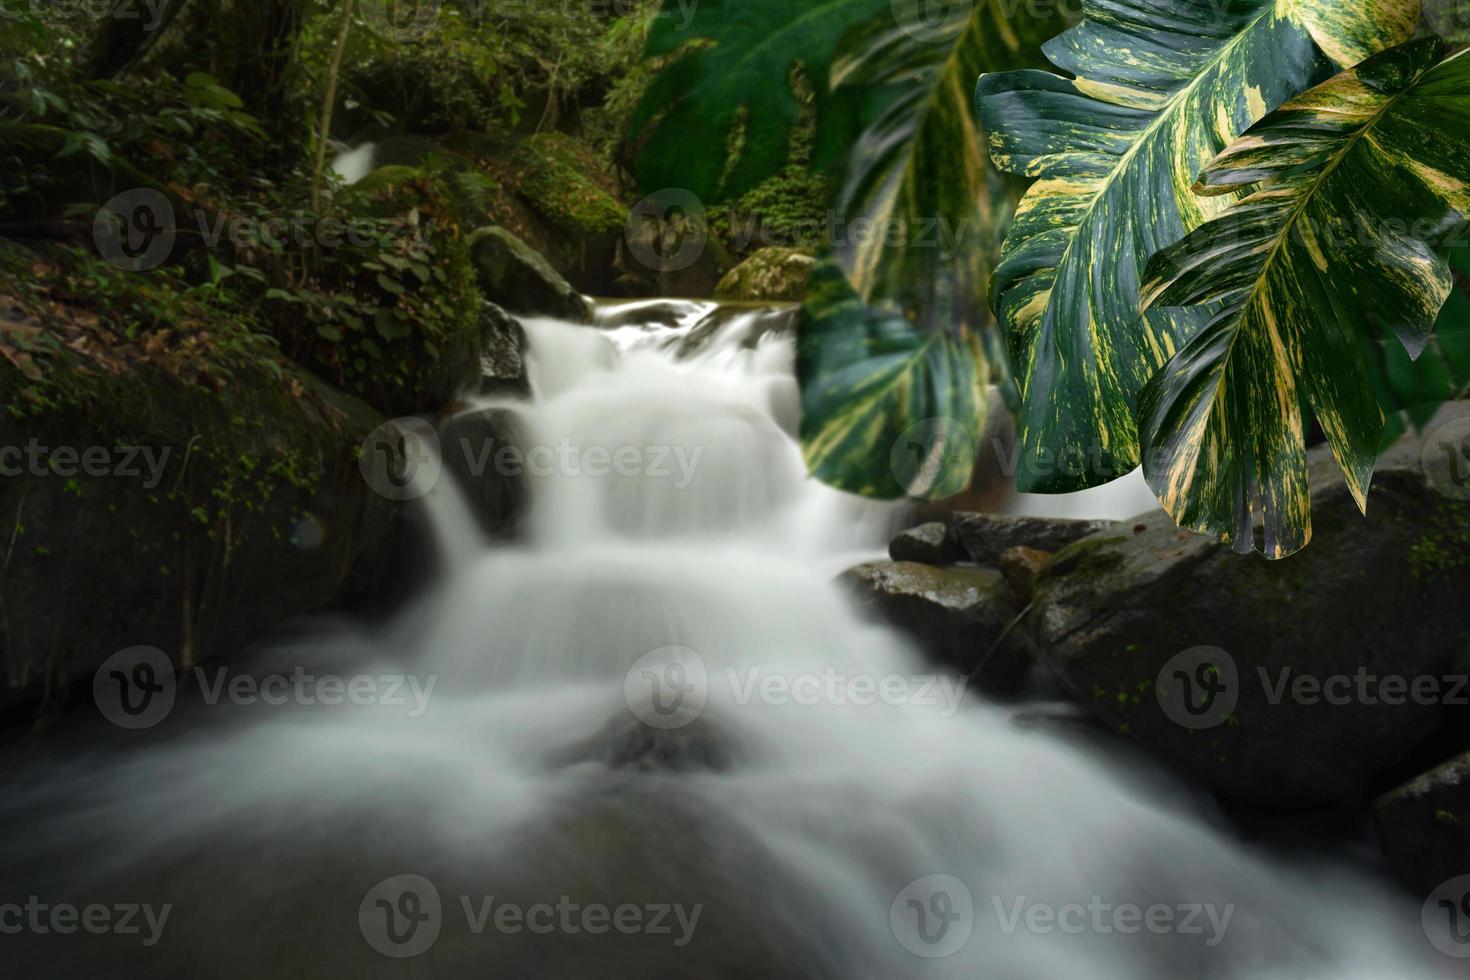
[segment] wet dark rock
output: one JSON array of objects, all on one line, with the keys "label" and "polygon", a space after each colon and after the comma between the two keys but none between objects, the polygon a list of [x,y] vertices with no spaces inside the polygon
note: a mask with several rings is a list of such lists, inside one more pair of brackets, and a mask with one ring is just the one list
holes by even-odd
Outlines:
[{"label": "wet dark rock", "polygon": [[[0,411],[0,446],[93,447],[106,451],[112,467],[98,474],[31,473],[0,481],[0,708],[11,716],[53,716],[69,703],[90,700],[92,675],[114,653],[138,646],[154,647],[177,666],[233,656],[277,624],[333,604],[354,587],[377,589],[395,575],[387,549],[398,505],[371,489],[361,469],[358,447],[383,418],[367,405],[286,362],[237,370],[228,387],[215,390],[142,362],[117,376],[89,369],[74,399],[64,388],[81,366],[59,357],[46,363],[44,380],[57,402],[44,413],[28,417]],[[20,391],[22,381],[10,363],[0,356],[0,392]]]},{"label": "wet dark rock", "polygon": [[1027,547],[1049,552],[1055,552],[1072,543],[1097,532],[1113,527],[1113,522],[1051,518],[983,513],[955,513],[951,519],[951,532],[972,561],[992,566],[998,562],[1002,553],[1013,547]]},{"label": "wet dark rock", "polygon": [[[701,353],[717,338],[737,344],[743,349],[754,349],[767,336],[788,336],[794,334],[799,319],[800,309],[794,306],[749,305],[728,302],[712,310],[681,339],[676,353],[678,357],[685,358]],[[725,336],[735,325],[743,325],[738,335]]]},{"label": "wet dark rock", "polygon": [[484,342],[481,364],[482,368],[480,391],[481,395],[524,395],[530,393],[524,358],[526,340],[524,330],[519,322],[498,305],[486,302],[483,307],[481,317]]},{"label": "wet dark rock", "polygon": [[729,736],[707,717],[700,717],[679,728],[663,729],[652,727],[630,716],[613,720],[593,741],[588,755],[614,769],[648,772],[724,771],[732,767],[734,756]]},{"label": "wet dark rock", "polygon": [[930,522],[904,531],[893,538],[889,545],[889,555],[896,562],[914,562],[933,565],[948,565],[967,560],[968,556],[951,535],[947,526],[941,522]]},{"label": "wet dark rock", "polygon": [[[1213,539],[1179,529],[1165,514],[1149,514],[1095,534],[1059,552],[1042,572],[1027,627],[1041,660],[1084,705],[1182,772],[1230,800],[1265,806],[1359,805],[1381,788],[1381,780],[1447,721],[1446,706],[1470,641],[1470,502],[1438,491],[1421,466],[1422,441],[1410,435],[1381,456],[1364,518],[1325,447],[1309,452],[1314,536],[1309,548],[1283,561],[1240,555]],[[1428,430],[1452,417],[1470,416],[1470,406],[1456,405]]]},{"label": "wet dark rock", "polygon": [[1407,885],[1426,896],[1447,878],[1470,872],[1470,752],[1440,766],[1379,798],[1374,806],[1374,819],[1382,852],[1391,871]]},{"label": "wet dark rock", "polygon": [[1015,633],[1007,634],[1021,607],[996,570],[960,567],[943,568],[911,562],[876,561],[857,566],[841,577],[872,615],[910,637],[934,662],[967,674],[980,669],[976,682],[980,688],[995,695],[1014,695],[1023,688],[1030,663],[1030,657]]},{"label": "wet dark rock", "polygon": [[642,301],[621,301],[614,303],[599,303],[594,310],[594,325],[603,329],[615,329],[627,326],[650,326],[673,327],[709,308],[709,304],[688,300],[655,299]]},{"label": "wet dark rock", "polygon": [[521,437],[515,413],[506,409],[470,409],[454,414],[439,423],[439,437],[446,476],[455,480],[487,536],[499,536],[511,532],[528,499],[528,491],[522,466]]}]

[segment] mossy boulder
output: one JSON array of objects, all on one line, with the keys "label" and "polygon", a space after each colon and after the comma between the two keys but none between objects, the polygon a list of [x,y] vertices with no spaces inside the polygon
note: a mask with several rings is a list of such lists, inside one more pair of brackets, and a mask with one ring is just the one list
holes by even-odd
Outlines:
[{"label": "mossy boulder", "polygon": [[[1448,700],[1470,642],[1470,503],[1438,492],[1422,470],[1422,438],[1408,435],[1380,457],[1364,517],[1325,446],[1309,451],[1314,539],[1304,551],[1278,562],[1240,554],[1211,538],[1180,529],[1163,513],[1149,513],[1060,550],[1041,571],[1027,626],[1041,660],[1077,698],[1113,729],[1128,734],[1190,778],[1237,802],[1270,807],[1361,805],[1446,722]],[[1451,418],[1470,416],[1470,405],[1450,406],[1427,432]]]},{"label": "mossy boulder", "polygon": [[105,318],[52,306],[49,321],[0,298],[0,446],[27,450],[19,472],[0,479],[0,709],[48,713],[60,708],[111,654],[137,645],[157,647],[181,668],[233,653],[278,623],[333,603],[358,576],[375,576],[393,523],[394,504],[370,491],[359,468],[358,447],[382,416],[283,359],[268,340],[229,320],[118,335]]},{"label": "mossy boulder", "polygon": [[512,158],[520,177],[519,194],[558,229],[575,239],[607,244],[622,233],[628,213],[608,189],[610,181],[601,162],[591,149],[567,134],[548,132],[529,137],[520,144]]},{"label": "mossy boulder", "polygon": [[549,316],[576,322],[589,322],[592,311],[585,299],[552,267],[548,261],[519,238],[504,228],[488,227],[476,231],[470,238],[470,249],[485,297],[510,313]]},{"label": "mossy boulder", "polygon": [[813,253],[809,249],[786,247],[769,247],[760,250],[728,272],[715,288],[715,298],[725,300],[759,302],[799,302],[804,298],[809,278],[815,263]]},{"label": "mossy boulder", "polygon": [[509,186],[537,219],[537,235],[551,264],[582,289],[605,294],[614,288],[616,258],[631,208],[619,200],[617,184],[603,161],[592,148],[575,137],[560,132],[543,132],[522,140],[510,154],[505,169]]}]

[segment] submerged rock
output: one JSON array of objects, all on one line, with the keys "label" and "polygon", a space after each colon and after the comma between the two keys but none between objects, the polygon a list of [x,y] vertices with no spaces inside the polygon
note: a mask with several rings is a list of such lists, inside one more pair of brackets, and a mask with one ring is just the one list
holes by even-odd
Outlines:
[{"label": "submerged rock", "polygon": [[508,230],[497,226],[476,230],[470,241],[471,252],[486,298],[504,309],[517,314],[550,316],[574,322],[590,322],[591,310],[587,302],[551,265],[545,258]]},{"label": "submerged rock", "polygon": [[723,300],[762,302],[780,301],[799,302],[804,298],[815,260],[811,252],[804,249],[773,246],[761,249],[726,274],[715,287],[715,298]]},{"label": "submerged rock", "polygon": [[1380,797],[1375,803],[1374,818],[1380,845],[1390,869],[1407,885],[1427,895],[1448,878],[1470,871],[1470,753],[1466,753]]},{"label": "submerged rock", "polygon": [[511,410],[490,408],[469,410],[452,415],[440,422],[438,430],[446,475],[455,480],[487,536],[499,536],[513,530],[517,518],[527,503],[528,491],[521,461],[521,443],[516,417]]},{"label": "submerged rock", "polygon": [[933,565],[950,565],[966,560],[968,556],[951,535],[948,527],[943,522],[929,522],[901,532],[890,541],[889,554],[895,562],[914,562]]},{"label": "submerged rock", "polygon": [[[1280,562],[1240,555],[1211,538],[1179,529],[1166,515],[1150,513],[1062,550],[1043,570],[1028,627],[1043,663],[1098,716],[1215,791],[1237,801],[1270,806],[1355,805],[1372,795],[1379,779],[1441,725],[1470,635],[1470,502],[1439,492],[1421,467],[1421,440],[1408,436],[1382,455],[1364,518],[1325,446],[1309,452],[1314,540],[1304,551]],[[1440,419],[1470,417],[1470,406],[1456,406]]]},{"label": "submerged rock", "polygon": [[1016,695],[1024,685],[1031,659],[1016,633],[1006,635],[1021,608],[999,574],[993,570],[961,567],[943,568],[911,562],[874,561],[855,567],[842,575],[842,581],[854,590],[861,604],[882,621],[906,634],[935,662],[968,674],[980,667],[976,683],[989,694]]}]

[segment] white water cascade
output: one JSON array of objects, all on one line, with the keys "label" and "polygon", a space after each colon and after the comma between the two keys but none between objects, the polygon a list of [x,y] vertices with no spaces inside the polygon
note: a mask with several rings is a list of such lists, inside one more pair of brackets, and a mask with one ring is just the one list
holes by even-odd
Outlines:
[{"label": "white water cascade", "polygon": [[[1161,774],[966,692],[960,700],[895,633],[863,621],[832,577],[880,548],[893,523],[890,509],[844,497],[807,480],[790,434],[795,401],[790,338],[759,331],[768,314],[736,314],[694,351],[684,342],[707,310],[693,306],[674,323],[594,328],[530,321],[532,400],[494,403],[517,414],[525,446],[569,451],[534,476],[518,542],[477,546],[383,626],[329,624],[263,652],[260,665],[310,663],[317,672],[435,680],[426,703],[218,707],[170,718],[140,750],[50,763],[2,805],[5,894],[51,894],[74,901],[170,903],[174,910],[156,946],[116,935],[76,944],[26,937],[17,948],[21,975],[215,977],[627,977],[1067,980],[1395,980],[1454,975],[1421,935],[1417,907],[1343,863],[1292,863],[1237,843],[1207,805]],[[638,929],[566,915],[495,918],[506,905],[637,908]],[[402,946],[381,936],[399,916],[423,926]],[[1125,907],[1166,910],[1168,929],[1116,912]],[[864,677],[899,694],[873,698]]]}]

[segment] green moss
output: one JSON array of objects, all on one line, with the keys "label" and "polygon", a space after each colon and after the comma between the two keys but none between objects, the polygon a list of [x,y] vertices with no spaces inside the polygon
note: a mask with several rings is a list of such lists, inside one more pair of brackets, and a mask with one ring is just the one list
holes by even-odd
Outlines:
[{"label": "green moss", "polygon": [[[267,333],[270,326],[214,292],[190,286],[164,269],[147,276],[121,273],[86,255],[63,254],[44,262],[18,250],[0,250],[0,274],[24,266],[48,299],[89,301],[130,316],[125,326],[78,308],[48,308],[54,319],[29,352],[31,369],[24,374],[0,356],[0,423],[8,420],[27,435],[52,433],[52,445],[71,445],[84,438],[95,446],[164,446],[171,450],[163,482],[142,498],[156,506],[185,500],[199,524],[210,526],[261,510],[285,488],[312,494],[322,478],[322,458],[335,445],[333,427],[322,422],[336,417],[313,396],[299,368],[285,359]],[[63,493],[80,498],[89,486],[72,479],[61,487]],[[157,317],[150,323],[135,316],[144,309]],[[336,422],[336,432],[345,431],[345,417]]]},{"label": "green moss", "polygon": [[542,133],[528,139],[518,149],[513,159],[520,176],[520,193],[539,211],[564,231],[578,237],[605,238],[621,232],[626,219],[626,209],[590,175],[598,174],[601,168],[595,154],[572,137],[558,133]]},{"label": "green moss", "polygon": [[1463,505],[1450,501],[1445,501],[1435,508],[1427,522],[1428,526],[1410,546],[1408,556],[1411,574],[1418,580],[1438,576],[1463,568],[1470,563],[1470,516]]},{"label": "green moss", "polygon": [[1047,580],[1065,577],[1086,581],[1106,575],[1118,569],[1124,562],[1124,557],[1115,551],[1106,550],[1112,546],[1129,540],[1125,535],[1097,538],[1089,538],[1073,543],[1060,551],[1044,564],[1038,573],[1038,585]]}]

